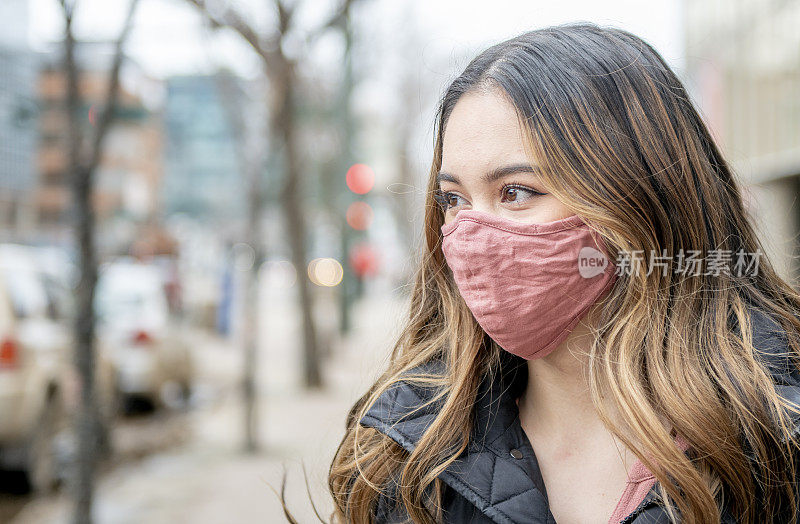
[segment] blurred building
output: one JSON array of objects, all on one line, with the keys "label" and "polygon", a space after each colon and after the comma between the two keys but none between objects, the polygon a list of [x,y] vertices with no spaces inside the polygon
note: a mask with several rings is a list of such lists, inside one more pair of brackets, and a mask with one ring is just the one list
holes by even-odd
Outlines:
[{"label": "blurred building", "polygon": [[[101,247],[107,251],[126,251],[125,246],[131,242],[139,224],[152,221],[160,212],[160,188],[163,172],[163,138],[161,114],[153,101],[159,85],[143,73],[133,61],[126,60],[121,76],[121,88],[115,120],[106,137],[99,166],[95,173],[95,208],[99,225]],[[67,121],[65,107],[66,83],[63,71],[61,50],[57,45],[52,52],[44,54],[38,81],[40,142],[38,152],[39,183],[36,192],[36,206],[39,230],[51,234],[62,233],[70,224],[72,202],[67,170],[68,162]],[[83,103],[81,110],[84,136],[90,137],[106,96],[108,77],[114,51],[114,42],[79,42],[76,52],[76,60],[81,72],[79,87]]]},{"label": "blurred building", "polygon": [[18,236],[31,227],[33,211],[33,190],[35,186],[35,168],[34,157],[36,145],[36,102],[34,97],[36,77],[36,59],[28,46],[27,37],[28,22],[27,2],[23,0],[6,0],[0,4],[0,228],[5,236]]},{"label": "blurred building", "polygon": [[178,76],[167,78],[164,112],[165,146],[165,177],[162,192],[166,225],[178,242],[180,272],[184,286],[183,304],[188,315],[202,325],[213,326],[216,320],[218,304],[225,301],[227,259],[231,245],[242,241],[248,204],[245,194],[245,172],[247,159],[253,157],[251,126],[253,119],[261,119],[263,108],[252,107],[246,81],[221,70],[213,74]]},{"label": "blurred building", "polygon": [[692,92],[724,153],[748,187],[748,201],[757,219],[770,254],[785,277],[796,279],[800,269],[794,258],[798,253],[797,237],[800,232],[800,202],[796,202],[800,187],[800,29],[800,2],[781,0],[685,0],[687,71]]},{"label": "blurred building", "polygon": [[237,149],[237,131],[231,123],[230,108],[239,103],[240,90],[227,91],[221,87],[231,83],[221,84],[219,75],[200,75],[196,76],[179,76],[168,79],[165,110],[166,154],[164,194],[164,203],[166,215],[180,213],[203,222],[224,222],[229,219],[242,217],[246,209],[243,186],[243,177]]},{"label": "blurred building", "polygon": [[13,230],[17,233],[30,227],[32,211],[32,196],[35,184],[34,156],[36,145],[36,104],[32,94],[35,89],[35,63],[33,53],[22,49],[0,48],[0,226],[5,230]]}]

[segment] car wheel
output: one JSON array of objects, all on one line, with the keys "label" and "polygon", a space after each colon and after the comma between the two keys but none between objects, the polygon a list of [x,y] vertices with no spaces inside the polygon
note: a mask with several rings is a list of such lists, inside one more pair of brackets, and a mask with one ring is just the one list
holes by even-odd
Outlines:
[{"label": "car wheel", "polygon": [[63,435],[66,429],[66,420],[65,411],[62,399],[59,394],[54,394],[49,399],[27,449],[27,463],[25,472],[28,485],[31,491],[42,493],[50,492],[57,486],[61,473],[60,469],[61,461],[57,443],[60,435]]}]

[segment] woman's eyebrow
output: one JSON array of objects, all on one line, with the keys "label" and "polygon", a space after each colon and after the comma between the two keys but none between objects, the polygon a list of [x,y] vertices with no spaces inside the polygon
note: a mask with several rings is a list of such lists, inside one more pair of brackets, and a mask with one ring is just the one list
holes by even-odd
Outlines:
[{"label": "woman's eyebrow", "polygon": [[[503,166],[496,168],[488,173],[484,174],[481,178],[481,181],[485,183],[490,183],[510,174],[526,172],[533,174],[536,174],[536,170],[530,164],[510,164],[512,165]],[[436,180],[438,184],[443,181],[447,181],[459,184],[461,184],[456,176],[441,170],[437,175]]]}]

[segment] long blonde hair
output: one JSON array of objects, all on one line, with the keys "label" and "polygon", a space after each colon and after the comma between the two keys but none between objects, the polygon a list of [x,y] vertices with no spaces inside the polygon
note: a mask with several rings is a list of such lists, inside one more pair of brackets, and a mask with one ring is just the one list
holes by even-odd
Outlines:
[{"label": "long blonde hair", "polygon": [[[436,477],[467,447],[477,389],[481,379],[500,365],[499,349],[478,326],[458,292],[441,250],[442,211],[433,198],[442,156],[443,131],[454,106],[463,93],[476,89],[499,89],[516,107],[529,147],[547,189],[603,236],[613,258],[623,251],[642,251],[646,264],[651,254],[697,251],[704,258],[714,251],[764,253],[741,197],[740,187],[678,79],[653,47],[629,32],[588,23],[561,25],[528,32],[482,51],[447,88],[439,107],[432,165],[427,185],[422,255],[414,280],[408,320],[392,351],[389,367],[349,411],[346,432],[329,470],[329,488],[336,504],[334,519],[368,523],[378,497],[392,479],[399,480],[399,499],[413,521],[424,523],[441,520],[441,481]],[[604,423],[656,475],[668,514],[684,523],[718,522],[723,497],[738,522],[760,522],[798,504],[792,484],[796,443],[784,400],[777,393],[772,375],[754,348],[748,307],[755,307],[777,319],[787,339],[793,367],[800,353],[800,297],[762,254],[755,272],[681,275],[670,258],[667,273],[639,271],[620,275],[599,314],[596,338],[589,355],[590,393]],[[439,386],[442,408],[411,454],[389,437],[358,422],[375,400],[399,381]],[[448,364],[442,374],[409,374],[414,367],[438,357]],[[690,457],[676,446],[668,428],[672,428],[691,445]]]}]

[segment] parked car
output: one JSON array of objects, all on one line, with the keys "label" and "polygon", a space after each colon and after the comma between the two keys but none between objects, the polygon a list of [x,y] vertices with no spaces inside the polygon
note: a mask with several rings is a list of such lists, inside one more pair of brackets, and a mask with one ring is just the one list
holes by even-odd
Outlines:
[{"label": "parked car", "polygon": [[[79,403],[80,388],[77,369],[74,365],[76,349],[72,340],[76,309],[74,303],[74,297],[78,281],[77,269],[62,250],[49,248],[37,248],[37,265],[49,302],[50,315],[59,323],[68,325],[71,343],[70,364],[67,368],[67,399],[68,409],[71,414],[76,413]],[[102,428],[110,431],[119,413],[119,401],[116,391],[116,372],[107,347],[101,338],[95,336],[95,387],[98,413],[101,418]],[[109,439],[109,435],[102,436]]]},{"label": "parked car", "polygon": [[[68,295],[56,275],[45,270],[43,263],[47,258],[37,247],[3,243],[0,247],[0,465],[5,469],[22,471],[30,490],[47,491],[63,478],[74,443],[70,429],[70,418],[76,407],[76,377],[72,366],[74,349],[69,311],[58,297]],[[95,366],[100,415],[113,416],[113,369],[110,362],[99,354]]]},{"label": "parked car", "polygon": [[117,373],[116,382],[122,401],[130,408],[135,402],[143,400],[155,407],[162,407],[172,400],[186,403],[191,393],[193,366],[190,350],[183,331],[183,326],[171,312],[163,273],[157,265],[124,260],[104,264],[101,269],[95,296],[95,303],[101,339],[108,348]]}]

